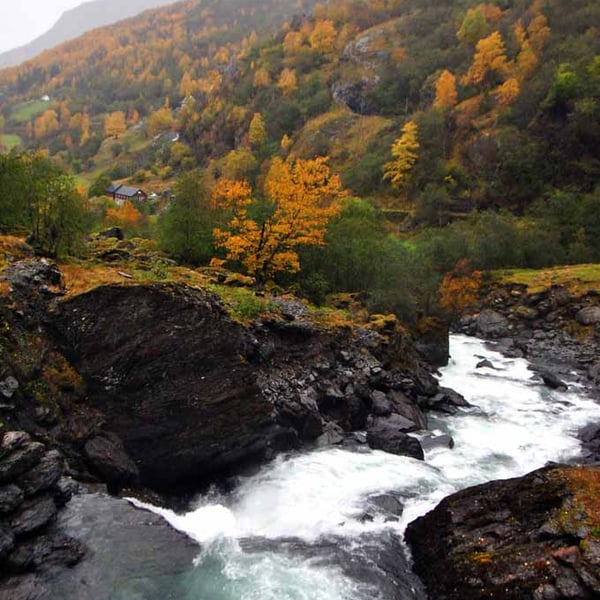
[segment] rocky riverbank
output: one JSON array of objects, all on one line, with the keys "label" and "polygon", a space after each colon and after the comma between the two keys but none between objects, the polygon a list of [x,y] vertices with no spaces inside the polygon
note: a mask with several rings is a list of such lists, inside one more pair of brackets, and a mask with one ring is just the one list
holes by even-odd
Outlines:
[{"label": "rocky riverbank", "polygon": [[[473,335],[493,342],[493,348],[510,357],[524,357],[530,362],[536,376],[552,389],[566,387],[566,381],[575,382],[600,401],[600,293],[594,289],[580,295],[572,295],[566,287],[557,285],[536,293],[528,293],[525,285],[517,284],[494,285],[483,294],[478,311],[464,316],[453,326],[456,332]],[[593,463],[600,461],[600,423],[591,425],[581,432],[583,451],[582,459],[586,462]]]},{"label": "rocky riverbank", "polygon": [[[410,434],[427,428],[427,410],[452,412],[467,404],[458,393],[440,387],[414,348],[412,338],[393,316],[379,316],[360,322],[320,322],[304,304],[293,299],[273,298],[273,309],[245,324],[235,319],[221,299],[209,291],[179,283],[104,285],[65,300],[64,282],[57,266],[46,261],[30,258],[12,262],[3,275],[4,294],[0,295],[0,386],[2,427],[29,431],[28,444],[49,444],[60,455],[65,473],[82,482],[105,482],[114,493],[126,486],[172,492],[189,490],[263,462],[283,451],[305,447],[366,445],[423,459],[421,442]],[[29,593],[28,579],[20,577],[23,587],[16,589],[3,566],[3,585],[12,595]],[[43,495],[44,524],[55,519],[54,496]],[[42,551],[30,546],[27,565],[36,565]],[[435,335],[427,334],[421,352],[435,348]],[[447,436],[429,436],[425,443],[451,444]],[[445,353],[433,352],[428,362],[436,364]],[[6,543],[14,559],[13,536]],[[30,500],[13,490],[27,508]]]},{"label": "rocky riverbank", "polygon": [[439,600],[560,600],[568,598],[589,599],[600,597],[600,544],[599,527],[600,469],[556,466],[539,470],[521,478],[492,482],[464,490],[446,498],[432,511],[409,525],[406,536],[415,560],[415,569],[426,585],[431,596]]}]

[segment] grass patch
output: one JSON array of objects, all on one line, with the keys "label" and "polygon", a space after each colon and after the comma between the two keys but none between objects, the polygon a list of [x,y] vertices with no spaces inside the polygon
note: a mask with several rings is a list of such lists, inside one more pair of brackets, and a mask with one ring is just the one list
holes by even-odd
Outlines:
[{"label": "grass patch", "polygon": [[590,264],[570,265],[537,270],[531,269],[521,269],[501,270],[493,272],[493,278],[503,284],[514,283],[526,285],[528,293],[536,293],[546,289],[553,285],[561,285],[565,287],[574,295],[580,295],[590,290],[600,290],[600,264]]},{"label": "grass patch", "polygon": [[0,145],[3,146],[6,151],[9,151],[21,145],[22,145],[22,139],[19,135],[13,134],[6,134],[1,136],[0,137]]},{"label": "grass patch", "polygon": [[40,114],[50,107],[51,109],[51,103],[40,100],[31,100],[17,105],[10,114],[9,119],[17,123],[27,123],[34,117]]},{"label": "grass patch", "polygon": [[257,296],[251,289],[240,287],[231,287],[211,284],[205,287],[217,295],[228,308],[230,313],[231,317],[243,323],[248,323],[258,318],[265,313],[274,313],[279,311],[278,307],[266,298]]}]

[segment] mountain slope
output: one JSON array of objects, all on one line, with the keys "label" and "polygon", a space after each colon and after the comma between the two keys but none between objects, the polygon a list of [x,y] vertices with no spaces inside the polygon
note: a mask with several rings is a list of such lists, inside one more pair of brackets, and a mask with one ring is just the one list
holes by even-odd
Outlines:
[{"label": "mountain slope", "polygon": [[92,29],[111,24],[123,19],[134,16],[145,10],[155,8],[176,2],[178,0],[128,0],[124,2],[120,0],[92,0],[65,12],[51,29],[31,42],[18,48],[0,54],[0,68],[15,66],[35,57],[43,51],[54,47],[64,42],[75,38]]},{"label": "mountain slope", "polygon": [[[47,147],[51,154],[93,179],[104,169],[112,179],[122,179],[144,170],[165,179],[198,165],[217,175],[260,180],[261,169],[275,155],[308,158],[326,154],[350,191],[434,225],[447,223],[450,213],[462,215],[475,208],[506,208],[522,214],[558,189],[568,193],[559,201],[581,207],[576,194],[592,194],[600,176],[600,39],[592,24],[600,22],[600,4],[589,0],[498,0],[486,3],[470,0],[437,3],[426,0],[332,0],[324,5],[292,0],[189,0],[86,35],[47,52],[22,67],[0,71],[5,134],[21,137],[27,147]],[[390,162],[392,142],[400,138],[408,120],[418,139],[416,156],[395,187],[381,176]],[[52,98],[44,107],[30,103],[46,93]],[[105,127],[117,112],[122,128]]]}]

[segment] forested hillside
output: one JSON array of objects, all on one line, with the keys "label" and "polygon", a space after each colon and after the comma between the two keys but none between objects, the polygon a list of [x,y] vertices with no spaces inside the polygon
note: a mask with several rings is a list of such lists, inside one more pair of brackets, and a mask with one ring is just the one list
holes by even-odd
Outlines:
[{"label": "forested hillside", "polygon": [[[150,217],[144,235],[151,235],[153,218],[164,247],[179,259],[199,263],[216,256],[260,279],[278,272],[301,273],[302,284],[316,292],[377,288],[385,278],[410,277],[406,269],[424,273],[426,263],[440,276],[466,257],[472,267],[534,266],[600,260],[600,28],[600,3],[588,0],[515,0],[434,2],[429,0],[335,0],[317,5],[301,0],[188,0],[91,33],[48,52],[21,67],[0,72],[3,145],[45,149],[60,165],[76,174],[95,196],[111,179],[171,192],[181,201],[162,217]],[[251,237],[265,253],[267,224],[278,236],[288,226],[292,196],[306,198],[314,229],[294,234],[307,249],[300,257],[289,242],[275,262],[257,267],[258,252],[245,245]],[[345,201],[320,221],[313,210],[345,194],[362,199]],[[113,223],[141,220],[106,207],[99,211]],[[180,224],[198,224],[181,245]],[[329,186],[322,196],[309,194],[310,186]],[[422,296],[430,293],[431,285],[423,283]],[[388,237],[392,229],[405,237]],[[182,198],[192,199],[185,209]]]},{"label": "forested hillside", "polygon": [[[5,94],[2,105],[6,133],[20,135],[25,145],[47,147],[66,163],[84,171],[92,169],[94,156],[104,137],[118,138],[141,118],[150,137],[170,128],[181,132],[185,147],[177,146],[174,158],[145,156],[147,164],[192,156],[200,166],[237,149],[245,166],[276,152],[283,139],[285,150],[300,156],[329,155],[354,193],[417,199],[426,217],[432,204],[459,207],[505,206],[520,210],[549,186],[591,190],[600,173],[598,159],[600,74],[599,5],[585,0],[503,0],[485,4],[467,0],[445,3],[403,0],[373,2],[334,0],[308,15],[311,5],[281,0],[262,2],[231,0],[227,2],[186,1],[90,34],[49,52],[21,68],[2,71],[0,79]],[[390,158],[390,143],[401,135],[405,122],[413,123],[418,145],[416,161],[407,177],[381,179],[383,166]],[[258,112],[264,120],[265,136],[260,153],[248,139],[249,123]],[[40,114],[24,109],[22,103],[47,94],[52,99]],[[277,33],[266,35],[270,27],[283,24]]]}]

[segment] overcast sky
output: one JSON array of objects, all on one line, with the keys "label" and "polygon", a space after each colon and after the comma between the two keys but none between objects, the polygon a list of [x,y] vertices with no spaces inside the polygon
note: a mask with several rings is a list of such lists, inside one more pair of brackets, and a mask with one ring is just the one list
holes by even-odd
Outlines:
[{"label": "overcast sky", "polygon": [[0,52],[20,46],[34,39],[52,27],[64,11],[84,3],[87,0],[0,0],[0,21],[2,28],[0,35]]}]

